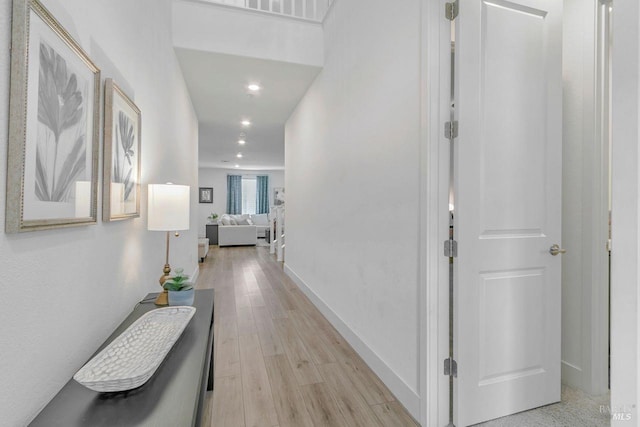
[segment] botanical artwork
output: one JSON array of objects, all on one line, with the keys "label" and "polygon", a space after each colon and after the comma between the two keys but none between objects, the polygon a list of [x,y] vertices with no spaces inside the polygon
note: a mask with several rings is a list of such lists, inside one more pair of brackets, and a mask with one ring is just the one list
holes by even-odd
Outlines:
[{"label": "botanical artwork", "polygon": [[199,203],[213,203],[213,188],[211,187],[200,187],[199,190]]},{"label": "botanical artwork", "polygon": [[274,188],[274,205],[277,206],[284,204],[285,200],[285,195],[284,188]]},{"label": "botanical artwork", "polygon": [[38,0],[14,0],[11,51],[11,86],[7,173],[7,192],[5,230],[9,233],[91,224],[96,222],[98,147],[98,111],[100,72],[80,46]]},{"label": "botanical artwork", "polygon": [[140,111],[134,103],[112,79],[107,79],[105,85],[105,116],[104,175],[103,220],[108,221],[140,217],[140,180],[141,116]]},{"label": "botanical artwork", "polygon": [[38,94],[38,109],[37,116],[39,124],[36,145],[35,193],[38,200],[50,202],[69,202],[73,195],[75,181],[85,180],[86,162],[86,118],[84,114],[83,101],[86,97],[86,81],[79,85],[77,75],[68,69],[66,61],[52,48],[41,41]]},{"label": "botanical artwork", "polygon": [[122,111],[118,111],[118,119],[116,123],[116,142],[114,147],[113,182],[124,184],[124,202],[132,200],[132,191],[135,184],[135,180],[132,175],[136,168],[133,161],[135,155],[134,144],[136,140],[136,136],[134,131],[133,120]]}]

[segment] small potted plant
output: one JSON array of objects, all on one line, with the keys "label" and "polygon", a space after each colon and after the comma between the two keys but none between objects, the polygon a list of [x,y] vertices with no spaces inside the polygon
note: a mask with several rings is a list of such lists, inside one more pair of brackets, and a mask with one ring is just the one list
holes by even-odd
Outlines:
[{"label": "small potted plant", "polygon": [[208,218],[210,223],[214,223],[218,217],[218,214],[213,212],[206,218]]},{"label": "small potted plant", "polygon": [[194,301],[194,292],[193,283],[189,281],[189,276],[182,273],[184,272],[183,268],[177,268],[174,275],[164,282],[163,286],[168,292],[168,302],[170,306],[187,305],[192,305]]}]

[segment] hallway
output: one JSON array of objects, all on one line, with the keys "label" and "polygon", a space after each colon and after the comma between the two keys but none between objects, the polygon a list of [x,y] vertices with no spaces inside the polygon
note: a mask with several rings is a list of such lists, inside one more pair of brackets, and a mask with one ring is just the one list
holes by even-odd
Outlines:
[{"label": "hallway", "polygon": [[203,425],[219,427],[264,426],[268,427],[303,426],[416,426],[411,417],[370,369],[286,275],[265,247],[230,247],[221,249],[213,245],[205,262],[201,264],[197,288],[215,288],[215,387],[213,393],[208,393],[205,405]]}]

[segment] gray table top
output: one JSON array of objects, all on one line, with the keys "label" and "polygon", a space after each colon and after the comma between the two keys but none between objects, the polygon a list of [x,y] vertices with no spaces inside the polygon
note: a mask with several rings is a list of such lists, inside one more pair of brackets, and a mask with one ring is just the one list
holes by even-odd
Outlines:
[{"label": "gray table top", "polygon": [[[214,293],[213,289],[196,290],[194,305],[196,312],[193,318],[158,369],[147,383],[136,389],[118,393],[100,393],[88,389],[71,379],[46,407],[40,413],[30,425],[51,427],[96,426],[153,426],[164,427],[189,426],[195,423],[202,382],[208,380],[203,374],[206,360],[208,338],[213,319]],[[144,313],[157,308],[153,303],[138,304],[132,312],[96,352],[102,349]],[[158,294],[149,294],[146,299]]]}]

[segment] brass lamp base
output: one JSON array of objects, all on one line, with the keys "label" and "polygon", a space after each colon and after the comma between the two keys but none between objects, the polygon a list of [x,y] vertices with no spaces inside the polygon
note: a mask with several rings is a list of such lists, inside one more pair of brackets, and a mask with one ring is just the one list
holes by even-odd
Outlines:
[{"label": "brass lamp base", "polygon": [[169,305],[169,294],[166,289],[164,291],[160,292],[154,303],[156,305],[160,305],[164,306],[165,305]]},{"label": "brass lamp base", "polygon": [[159,282],[161,287],[163,287],[163,291],[159,294],[155,301],[155,305],[162,306],[168,306],[168,292],[163,286],[165,281],[169,279],[169,275],[171,270],[169,265],[166,263],[163,272],[165,273],[160,277]]},{"label": "brass lamp base", "polygon": [[[163,286],[165,281],[169,279],[171,271],[171,268],[169,264],[169,253],[170,233],[171,232],[167,231],[166,236],[166,259],[165,264],[163,270],[163,274],[159,280],[160,286],[163,287],[163,291],[159,294],[155,301],[155,305],[162,306],[168,306],[168,292]],[[178,234],[176,231],[176,237]]]},{"label": "brass lamp base", "polygon": [[154,303],[159,306],[168,306],[168,292],[167,290],[163,290],[157,297]]}]

